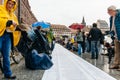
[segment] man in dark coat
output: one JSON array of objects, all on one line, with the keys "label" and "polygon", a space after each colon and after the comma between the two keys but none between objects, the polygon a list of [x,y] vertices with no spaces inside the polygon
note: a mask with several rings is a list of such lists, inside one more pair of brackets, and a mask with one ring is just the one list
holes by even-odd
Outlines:
[{"label": "man in dark coat", "polygon": [[98,55],[99,53],[98,48],[99,42],[101,38],[102,34],[101,30],[97,28],[97,24],[95,23],[93,23],[93,27],[90,31],[88,35],[89,38],[91,38],[91,51],[92,55],[91,58],[94,59],[98,59]]}]

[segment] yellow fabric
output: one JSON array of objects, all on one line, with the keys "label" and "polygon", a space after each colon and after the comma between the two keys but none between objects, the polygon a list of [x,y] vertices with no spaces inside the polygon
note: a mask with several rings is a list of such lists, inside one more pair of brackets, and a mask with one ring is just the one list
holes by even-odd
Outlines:
[{"label": "yellow fabric", "polygon": [[[15,9],[16,11],[17,4],[14,5],[16,6],[9,12],[7,11],[6,6],[8,0],[4,0],[4,4],[2,5],[0,5],[0,35],[1,37],[4,33],[6,29],[8,29],[13,32],[13,40],[14,42],[13,43],[15,47],[18,43],[19,42],[21,33],[19,31],[15,31],[15,26],[12,25],[8,28],[6,28],[6,24],[8,20],[11,20],[17,23],[18,25],[18,21],[16,15],[14,13]],[[11,0],[14,1],[16,3],[15,0]]]},{"label": "yellow fabric", "polygon": [[71,41],[69,42],[74,43],[74,38],[71,38]]}]

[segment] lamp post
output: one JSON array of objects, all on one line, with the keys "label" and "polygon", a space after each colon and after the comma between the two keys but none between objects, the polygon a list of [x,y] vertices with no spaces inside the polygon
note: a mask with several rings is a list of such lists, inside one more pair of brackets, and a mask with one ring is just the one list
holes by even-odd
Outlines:
[{"label": "lamp post", "polygon": [[21,19],[20,15],[21,11],[20,12],[21,7],[20,9],[20,2],[21,4],[20,0],[18,0],[18,19],[19,23],[21,23]]}]

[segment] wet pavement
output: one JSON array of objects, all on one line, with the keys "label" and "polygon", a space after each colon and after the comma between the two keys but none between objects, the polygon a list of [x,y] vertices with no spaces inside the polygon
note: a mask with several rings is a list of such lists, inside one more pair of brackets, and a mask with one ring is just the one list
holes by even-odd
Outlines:
[{"label": "wet pavement", "polygon": [[[46,71],[45,72],[43,76],[42,80],[118,80],[114,78],[108,74],[98,68],[91,64],[86,61],[78,56],[77,56],[63,47],[58,44],[56,44],[55,48],[52,55],[53,56],[52,60],[54,63],[53,67],[50,69]],[[87,54],[86,57],[88,57]]]},{"label": "wet pavement", "polygon": [[[24,60],[23,58],[19,64],[13,64],[12,67],[13,75],[16,75],[17,77],[17,79],[15,80],[41,80],[42,77],[44,72],[43,70],[32,70],[26,69]],[[0,71],[0,80],[5,80],[7,79],[3,79],[3,76]],[[1,77],[1,75],[2,75],[2,76]]]},{"label": "wet pavement", "polygon": [[[110,65],[108,64],[108,57],[104,55],[99,55],[99,57],[98,60],[95,59],[91,59],[91,54],[90,53],[83,53],[81,57],[90,63],[97,67],[100,69],[109,74],[118,80],[120,80],[120,71],[118,71],[116,69],[109,69],[109,66],[111,66],[112,64],[110,64]],[[77,53],[76,52],[74,52],[77,55]],[[113,61],[113,60],[112,60]],[[113,63],[113,62],[112,63]]]},{"label": "wet pavement", "polygon": [[[42,70],[29,70],[25,68],[25,65],[24,60],[23,58],[19,64],[16,64],[12,65],[12,68],[13,72],[17,77],[17,79],[15,80],[41,80],[44,73],[44,71]],[[84,59],[95,66],[109,74],[118,80],[120,80],[120,71],[114,70],[109,69],[108,59],[107,56],[100,55],[98,60],[94,60],[90,59],[91,55],[90,57],[90,53],[86,53],[82,54],[82,56],[83,60]],[[4,80],[6,79],[3,79],[3,76],[0,71],[0,80]],[[76,53],[75,53],[76,55],[78,54]]]}]

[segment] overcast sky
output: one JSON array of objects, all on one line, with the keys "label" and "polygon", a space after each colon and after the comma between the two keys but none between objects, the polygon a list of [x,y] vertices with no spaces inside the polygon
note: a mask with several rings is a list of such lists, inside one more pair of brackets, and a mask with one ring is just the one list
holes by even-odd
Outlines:
[{"label": "overcast sky", "polygon": [[111,5],[115,5],[119,10],[120,8],[120,0],[29,0],[31,8],[33,12],[38,20],[38,21],[42,21],[49,22],[55,24],[62,24],[68,26],[72,24],[73,23],[81,23],[82,19],[82,18],[84,15],[87,25],[91,25],[92,23],[97,21],[98,19],[107,20],[105,21],[109,22],[109,15],[107,13],[107,8]]}]

